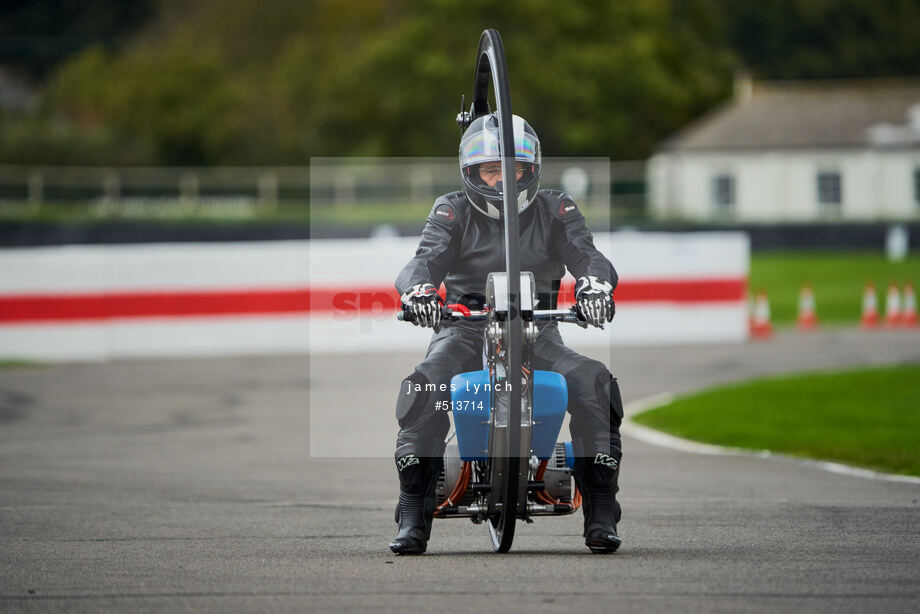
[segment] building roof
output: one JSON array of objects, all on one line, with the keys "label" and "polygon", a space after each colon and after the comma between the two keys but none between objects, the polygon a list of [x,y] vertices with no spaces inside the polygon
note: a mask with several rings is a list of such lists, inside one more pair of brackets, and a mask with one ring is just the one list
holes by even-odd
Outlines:
[{"label": "building roof", "polygon": [[754,149],[805,148],[920,147],[920,79],[900,79],[896,80],[866,80],[759,82],[742,81],[736,84],[736,94],[733,100],[702,117],[660,144],[660,151],[704,151]]}]

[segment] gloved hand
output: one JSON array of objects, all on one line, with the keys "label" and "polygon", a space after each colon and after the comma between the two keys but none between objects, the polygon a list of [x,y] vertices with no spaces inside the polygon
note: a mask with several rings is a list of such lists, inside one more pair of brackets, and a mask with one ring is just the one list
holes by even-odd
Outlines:
[{"label": "gloved hand", "polygon": [[403,309],[413,315],[413,325],[433,328],[436,332],[440,330],[441,316],[441,306],[442,300],[434,286],[429,283],[421,283],[415,285],[401,297]]},{"label": "gloved hand", "polygon": [[588,323],[599,328],[603,328],[605,322],[612,321],[615,311],[615,306],[612,296],[613,287],[611,283],[600,279],[593,275],[580,277],[577,281],[575,288],[576,308],[578,315]]}]

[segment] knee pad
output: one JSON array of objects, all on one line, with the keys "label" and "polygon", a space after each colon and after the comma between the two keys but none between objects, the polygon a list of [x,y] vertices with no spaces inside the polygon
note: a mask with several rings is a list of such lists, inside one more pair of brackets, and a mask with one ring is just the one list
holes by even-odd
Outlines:
[{"label": "knee pad", "polygon": [[430,395],[430,382],[427,377],[418,371],[414,371],[411,375],[404,380],[401,385],[396,405],[396,417],[400,427],[413,422],[427,402]]},{"label": "knee pad", "polygon": [[605,369],[604,373],[599,374],[596,383],[596,390],[600,403],[609,403],[610,413],[611,427],[616,426],[618,427],[624,416],[624,410],[619,387],[616,379]]},{"label": "knee pad", "polygon": [[586,437],[573,437],[572,441],[576,464],[577,465],[580,459],[589,464],[597,464],[602,465],[611,470],[616,471],[619,467],[623,455],[619,442],[619,438],[609,437],[602,434]]},{"label": "knee pad", "polygon": [[[427,462],[433,460],[438,462],[442,462],[446,445],[444,439],[439,437],[413,435],[408,437],[404,436],[399,438],[394,457],[397,464],[397,469],[401,470],[415,463],[410,457],[414,457]],[[399,459],[404,459],[401,463]]]}]

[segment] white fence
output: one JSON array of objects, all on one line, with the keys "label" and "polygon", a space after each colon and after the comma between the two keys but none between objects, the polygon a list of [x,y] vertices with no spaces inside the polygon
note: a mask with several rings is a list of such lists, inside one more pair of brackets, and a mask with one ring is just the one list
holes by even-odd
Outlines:
[{"label": "white fence", "polygon": [[[0,166],[0,203],[104,203],[113,206],[160,202],[207,203],[214,205],[244,202],[254,206],[290,203],[306,203],[318,207],[417,202],[432,202],[439,194],[459,189],[459,175],[456,158],[314,158],[302,166],[274,167],[80,167]],[[576,184],[584,180],[584,194],[580,196],[584,207],[608,207],[641,214],[645,204],[645,162],[598,159],[546,158],[541,186],[571,189],[562,176],[572,169],[579,169]]]}]

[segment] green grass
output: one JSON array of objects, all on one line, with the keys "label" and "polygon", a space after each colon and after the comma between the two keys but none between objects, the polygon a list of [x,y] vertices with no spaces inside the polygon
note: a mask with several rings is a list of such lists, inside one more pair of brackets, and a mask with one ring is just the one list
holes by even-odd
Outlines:
[{"label": "green grass", "polygon": [[115,205],[72,203],[0,203],[0,221],[40,223],[46,224],[69,223],[91,224],[100,222],[131,221],[184,224],[220,224],[307,223],[348,226],[365,226],[381,224],[423,224],[433,203],[363,204],[348,206],[321,206],[311,207],[306,203],[289,203],[266,205],[244,201],[210,204],[169,202]]},{"label": "green grass", "polygon": [[316,206],[310,208],[310,216],[311,222],[320,225],[325,224],[351,226],[362,226],[382,224],[403,225],[423,225],[432,208],[433,202],[418,202],[414,203],[384,204],[370,204],[366,203],[347,206]]},{"label": "green grass", "polygon": [[[199,204],[171,201],[112,205],[103,203],[0,203],[0,222],[24,222],[50,224],[61,223],[76,223],[87,224],[116,221],[135,221],[183,224],[253,224],[282,223],[364,227],[385,224],[422,226],[431,210],[433,202],[365,203],[350,205],[325,205],[311,206],[307,203],[288,202],[274,205],[263,205],[248,201],[233,201]],[[602,213],[588,210],[589,222],[595,228],[603,228]]]},{"label": "green grass", "polygon": [[31,361],[16,359],[0,359],[0,369],[15,368],[23,368],[43,366],[41,363]]},{"label": "green grass", "polygon": [[844,462],[889,472],[920,476],[920,365],[843,372],[808,374],[785,378],[757,380],[744,384],[714,389],[676,400],[665,406],[638,414],[634,419],[637,423],[685,438],[723,446],[770,450],[795,456]]},{"label": "green grass", "polygon": [[0,203],[0,222],[23,222],[45,224],[88,224],[117,221],[165,223],[170,224],[214,224],[307,223],[309,218],[307,205],[303,203],[287,203],[279,205],[262,205],[246,202],[234,202],[206,204],[170,202],[166,203],[132,203],[124,205],[46,202],[42,203]]},{"label": "green grass", "polygon": [[799,292],[803,284],[811,284],[814,289],[818,318],[821,323],[842,324],[856,324],[861,316],[862,293],[867,282],[875,282],[880,314],[884,308],[884,297],[889,283],[896,283],[901,289],[905,283],[912,282],[916,291],[920,285],[920,255],[914,254],[899,263],[888,262],[880,249],[878,252],[856,251],[795,251],[754,253],[751,260],[750,285],[751,291],[766,290],[770,303],[773,323],[790,324],[796,321]]}]

